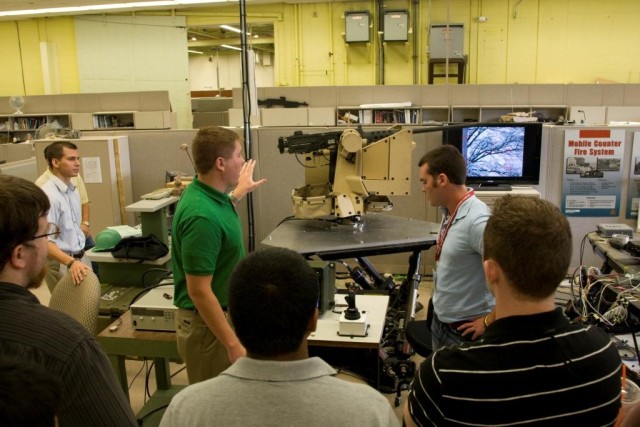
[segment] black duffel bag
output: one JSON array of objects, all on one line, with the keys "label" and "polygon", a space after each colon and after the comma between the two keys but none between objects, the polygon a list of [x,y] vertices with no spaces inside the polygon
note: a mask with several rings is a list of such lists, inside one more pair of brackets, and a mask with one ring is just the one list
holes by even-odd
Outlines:
[{"label": "black duffel bag", "polygon": [[131,237],[123,238],[111,251],[112,257],[131,260],[138,260],[142,261],[147,260],[155,260],[164,256],[169,252],[168,246],[151,233],[150,235],[138,237]]}]

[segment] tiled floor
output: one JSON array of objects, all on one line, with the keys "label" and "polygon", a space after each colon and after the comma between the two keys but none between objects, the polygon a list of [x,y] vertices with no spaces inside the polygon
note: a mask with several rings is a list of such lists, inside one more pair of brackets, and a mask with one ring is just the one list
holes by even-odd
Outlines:
[{"label": "tiled floor", "polygon": [[[130,384],[129,389],[130,400],[134,413],[138,413],[142,408],[149,398],[155,391],[155,375],[150,361],[127,360],[126,363],[128,379]],[[179,365],[171,362],[172,385],[187,385],[188,383],[184,365]],[[432,290],[432,284],[428,282],[424,282],[420,284],[418,300],[426,307]],[[405,401],[406,391],[403,391],[399,408],[394,408],[395,393],[385,394],[400,420],[402,419],[402,407]],[[50,293],[45,285],[33,291],[43,304],[48,304]],[[365,382],[361,379],[341,372],[338,376],[347,381]],[[416,313],[416,319],[426,319],[426,308]],[[423,358],[415,354],[412,358],[418,367]],[[149,373],[147,379],[147,370]]]}]

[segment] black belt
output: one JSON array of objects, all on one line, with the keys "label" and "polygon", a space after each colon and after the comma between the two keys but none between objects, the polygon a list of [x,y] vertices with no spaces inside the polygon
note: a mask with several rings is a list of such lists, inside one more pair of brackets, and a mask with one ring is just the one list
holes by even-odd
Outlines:
[{"label": "black belt", "polygon": [[83,251],[73,254],[70,253],[69,255],[73,257],[75,259],[82,259],[84,257],[85,253],[84,249]]},{"label": "black belt", "polygon": [[457,321],[449,323],[442,322],[434,312],[434,318],[438,320],[437,321],[446,326],[448,326],[454,330],[456,330],[462,325],[466,323],[472,322],[474,320],[465,320]]},{"label": "black belt", "polygon": [[459,321],[453,322],[448,324],[451,328],[456,330],[461,326],[466,323],[468,323],[472,321],[470,320],[461,320],[463,321]]}]

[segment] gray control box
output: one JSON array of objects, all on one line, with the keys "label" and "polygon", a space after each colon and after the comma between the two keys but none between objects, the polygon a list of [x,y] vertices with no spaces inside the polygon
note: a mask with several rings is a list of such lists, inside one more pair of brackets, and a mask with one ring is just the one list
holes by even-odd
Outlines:
[{"label": "gray control box", "polygon": [[464,24],[449,24],[447,29],[447,24],[432,24],[430,28],[429,53],[429,58],[464,58]]},{"label": "gray control box", "polygon": [[384,12],[384,41],[408,41],[408,10],[390,10]]},{"label": "gray control box", "polygon": [[368,11],[350,11],[345,13],[345,40],[347,43],[358,42],[370,42],[370,15]]}]

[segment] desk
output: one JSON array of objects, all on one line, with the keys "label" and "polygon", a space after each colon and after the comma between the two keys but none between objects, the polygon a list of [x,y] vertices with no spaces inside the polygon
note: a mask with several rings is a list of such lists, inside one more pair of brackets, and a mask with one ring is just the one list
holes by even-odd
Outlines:
[{"label": "desk", "polygon": [[127,310],[117,321],[112,323],[111,326],[118,325],[118,329],[112,333],[108,327],[97,336],[97,340],[103,348],[111,361],[113,368],[126,396],[128,397],[128,382],[125,364],[125,356],[136,356],[148,358],[152,358],[154,362],[157,388],[159,390],[169,390],[171,383],[169,360],[181,360],[177,350],[176,337],[175,332],[139,331],[132,328],[131,310]]},{"label": "desk", "polygon": [[[364,348],[372,348],[377,349],[381,339],[384,326],[389,297],[386,295],[356,295],[356,305],[360,312],[366,311],[369,325],[367,337],[356,337],[342,336],[338,335],[340,313],[336,313],[332,311],[326,311],[319,316],[317,327],[316,331],[311,334],[308,339],[309,346],[343,347]],[[341,304],[345,301],[340,299],[347,294],[336,294],[337,304]]]},{"label": "desk", "polygon": [[261,242],[262,246],[285,247],[295,251],[307,257],[317,255],[326,260],[333,260],[358,256],[367,256],[398,253],[419,251],[428,249],[435,244],[439,225],[424,221],[382,214],[368,213],[362,217],[361,223],[354,225],[341,225],[337,226],[329,222],[318,220],[293,220],[282,223]]},{"label": "desk", "polygon": [[601,236],[596,232],[590,232],[587,236],[595,254],[602,258],[604,262],[603,266],[601,270],[604,274],[614,271],[626,274],[635,274],[640,272],[640,258],[634,256],[626,251],[617,249],[609,244],[609,239]]},{"label": "desk", "polygon": [[282,223],[260,243],[264,246],[284,247],[295,251],[306,257],[317,255],[324,260],[337,260],[337,259],[409,252],[412,254],[409,258],[407,277],[410,289],[403,289],[407,296],[405,325],[414,317],[416,292],[421,278],[419,272],[421,251],[426,250],[435,245],[439,224],[382,214],[370,213],[363,216],[360,223],[353,225],[337,225],[319,220],[293,220]]},{"label": "desk", "polygon": [[[181,360],[177,350],[175,332],[143,331],[133,329],[130,309],[115,322],[110,326],[119,325],[117,331],[111,332],[108,327],[98,335],[97,339],[109,357],[124,392],[128,397],[128,382],[125,365],[125,356],[136,356],[154,359],[157,390],[169,390],[171,386],[169,367],[169,360]],[[328,311],[321,314],[318,321],[317,330],[309,336],[309,346],[322,346],[356,348],[378,348],[383,330],[389,297],[385,295],[358,295],[355,300],[359,311],[367,310],[369,327],[367,337],[351,337],[338,335],[340,314]]]},{"label": "desk", "polygon": [[[362,258],[367,256],[409,252],[407,278],[403,283],[398,293],[394,292],[394,306],[397,310],[396,318],[405,317],[396,323],[400,326],[393,328],[395,335],[387,334],[386,341],[393,341],[393,349],[403,348],[395,353],[398,357],[386,359],[401,363],[409,357],[404,328],[415,316],[415,304],[418,287],[421,277],[419,272],[421,252],[435,246],[439,224],[382,214],[369,213],[363,216],[361,223],[353,225],[337,225],[319,220],[294,220],[282,223],[260,243],[264,246],[283,247],[296,251],[306,257],[317,256],[324,260],[336,260],[344,258]],[[369,350],[375,349],[375,355],[377,368],[374,382],[376,388],[380,389],[380,359],[378,355],[381,335],[373,328],[374,322],[371,322],[371,339]],[[327,337],[326,344],[335,347],[347,344]],[[366,301],[366,296],[357,296],[356,304],[360,310]],[[401,367],[389,370],[398,373]],[[314,342],[310,340],[309,345],[313,346]]]}]

